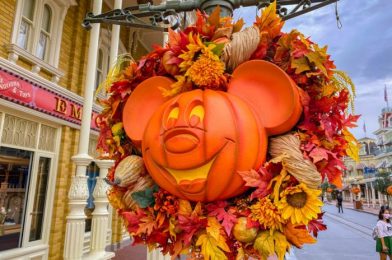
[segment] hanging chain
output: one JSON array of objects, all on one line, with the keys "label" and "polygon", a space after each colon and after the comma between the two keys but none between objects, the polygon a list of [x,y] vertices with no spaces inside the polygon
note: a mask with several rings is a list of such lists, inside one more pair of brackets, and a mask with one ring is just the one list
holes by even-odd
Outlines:
[{"label": "hanging chain", "polygon": [[338,29],[341,29],[342,28],[342,24],[339,16],[338,7],[338,2],[335,2],[335,13],[337,25]]}]

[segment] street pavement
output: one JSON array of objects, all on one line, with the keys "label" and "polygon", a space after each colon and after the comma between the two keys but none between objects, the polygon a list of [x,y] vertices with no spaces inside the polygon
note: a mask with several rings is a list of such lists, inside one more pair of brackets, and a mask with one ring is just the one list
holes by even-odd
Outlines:
[{"label": "street pavement", "polygon": [[317,243],[312,245],[307,245],[301,250],[298,249],[294,250],[295,257],[291,256],[286,258],[292,260],[296,259],[299,260],[374,260],[379,259],[379,255],[375,251],[375,242],[371,236],[373,227],[374,227],[377,221],[377,215],[357,211],[345,208],[343,213],[338,213],[337,207],[333,205],[325,205],[322,209],[326,212],[323,219],[327,225],[327,230],[319,233]]}]

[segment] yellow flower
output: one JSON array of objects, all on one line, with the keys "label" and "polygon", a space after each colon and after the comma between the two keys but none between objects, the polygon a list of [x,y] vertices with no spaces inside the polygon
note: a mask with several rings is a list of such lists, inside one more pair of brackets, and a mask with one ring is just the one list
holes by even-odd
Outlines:
[{"label": "yellow flower", "polygon": [[264,198],[259,199],[259,201],[255,204],[250,207],[251,211],[251,218],[254,220],[259,222],[263,228],[272,230],[278,230],[282,231],[282,224],[285,224],[285,221],[280,214],[279,210],[278,209],[271,201],[268,197],[264,197]]},{"label": "yellow flower", "polygon": [[194,84],[202,88],[206,88],[219,89],[223,75],[225,67],[223,62],[213,60],[203,55],[199,57],[199,58],[187,71],[185,75],[191,79]]},{"label": "yellow flower", "polygon": [[185,47],[187,47],[188,51],[184,51],[183,54],[179,55],[179,58],[183,59],[183,60],[179,65],[180,70],[183,72],[188,70],[195,62],[198,58],[198,56],[202,54],[211,59],[216,60],[214,61],[219,61],[219,57],[212,52],[212,51],[216,46],[217,45],[211,43],[208,46],[204,45],[199,35],[198,34],[195,38],[191,32],[188,37],[189,39],[189,44]]},{"label": "yellow flower", "polygon": [[175,76],[175,77],[177,81],[170,86],[170,89],[163,88],[161,87],[157,87],[162,91],[162,95],[165,97],[170,97],[174,96],[191,89],[191,82],[189,82],[185,76],[178,75],[180,76]]},{"label": "yellow flower", "polygon": [[311,189],[302,183],[294,187],[290,187],[286,189],[282,192],[280,194],[281,199],[277,203],[277,207],[282,213],[282,217],[286,220],[290,219],[292,224],[302,224],[307,225],[311,219],[316,219],[321,210],[322,203],[318,197],[320,196],[321,192],[320,190]]}]

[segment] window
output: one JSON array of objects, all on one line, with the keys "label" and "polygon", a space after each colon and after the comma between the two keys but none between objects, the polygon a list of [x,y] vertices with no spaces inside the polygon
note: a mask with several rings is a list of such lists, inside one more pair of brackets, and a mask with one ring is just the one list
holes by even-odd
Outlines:
[{"label": "window", "polygon": [[47,139],[51,139],[51,143],[58,143],[57,133],[57,129],[46,125],[7,114],[0,114],[0,122],[4,122],[0,127],[0,133],[1,137],[0,142],[0,252],[11,249],[46,243],[49,239],[48,234],[50,226],[50,221],[51,209],[50,205],[53,200],[53,191],[56,177],[53,171],[55,145],[48,145]]},{"label": "window", "polygon": [[23,223],[23,218],[26,207],[27,191],[27,185],[31,170],[31,166],[33,159],[33,153],[31,152],[12,148],[0,147],[0,181],[1,185],[0,194],[0,207],[3,212],[0,224],[0,251],[19,247],[22,242],[21,232]]},{"label": "window", "polygon": [[[95,85],[95,89],[99,88],[98,87],[101,83],[103,79],[104,75],[104,60],[103,62],[104,57],[103,50],[100,48],[98,51],[97,63],[96,78]],[[105,74],[106,76],[106,73]]]},{"label": "window", "polygon": [[89,196],[87,200],[87,204],[85,208],[86,220],[85,232],[90,232],[91,230],[92,218],[92,212],[94,211],[95,207],[93,193],[97,180],[98,175],[99,177],[99,168],[96,164],[95,162],[91,162],[86,171],[88,189],[89,193]]},{"label": "window", "polygon": [[63,25],[66,14],[69,7],[78,3],[74,0],[18,0],[16,5],[14,25],[11,39],[11,43],[5,46],[8,53],[8,59],[14,63],[19,59],[26,61],[32,65],[32,70],[37,72],[43,69],[48,72],[51,73],[55,82],[64,74],[57,69],[59,61],[61,41],[62,37]]},{"label": "window", "polygon": [[29,42],[31,42],[31,36],[34,19],[35,1],[36,0],[32,0],[30,1],[26,1],[26,2],[23,7],[21,23],[20,22],[18,37],[17,41],[17,45],[22,48],[27,50]]},{"label": "window", "polygon": [[49,4],[45,3],[41,0],[26,0],[23,1],[22,14],[20,23],[19,27],[19,31],[16,42],[18,46],[29,52],[33,54],[41,60],[48,61],[51,46],[50,41],[52,25],[52,21],[53,11]]},{"label": "window", "polygon": [[[95,81],[95,85],[96,91],[100,84],[104,81],[110,69],[110,58],[111,32],[105,28],[101,28],[100,33],[100,39],[98,52],[97,57],[96,74]],[[119,41],[119,54],[123,54],[127,53],[126,49],[121,41]],[[98,98],[103,98],[105,94],[104,89],[101,89],[99,93],[97,93]]]},{"label": "window", "polygon": [[41,26],[40,31],[36,54],[38,58],[43,59],[44,61],[47,56],[48,49],[50,36],[51,20],[52,12],[50,8],[46,3],[44,7],[43,17]]}]

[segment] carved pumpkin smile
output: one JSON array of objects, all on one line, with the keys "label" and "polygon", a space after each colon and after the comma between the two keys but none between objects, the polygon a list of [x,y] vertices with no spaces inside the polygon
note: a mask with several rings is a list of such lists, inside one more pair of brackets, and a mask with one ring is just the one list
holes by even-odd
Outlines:
[{"label": "carved pumpkin smile", "polygon": [[127,134],[142,151],[145,165],[153,179],[160,187],[181,198],[196,201],[215,201],[232,197],[244,192],[247,188],[238,172],[259,168],[265,160],[268,136],[286,132],[294,126],[302,113],[302,109],[297,88],[288,75],[278,67],[268,62],[259,60],[245,62],[234,70],[227,92],[205,89],[198,89],[182,93],[174,97],[164,97],[160,89],[169,89],[173,83],[171,79],[159,76],[150,78],[139,84],[130,96],[124,108],[123,116],[124,128]]}]

